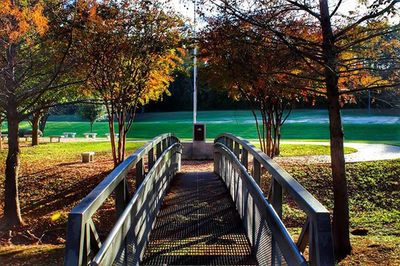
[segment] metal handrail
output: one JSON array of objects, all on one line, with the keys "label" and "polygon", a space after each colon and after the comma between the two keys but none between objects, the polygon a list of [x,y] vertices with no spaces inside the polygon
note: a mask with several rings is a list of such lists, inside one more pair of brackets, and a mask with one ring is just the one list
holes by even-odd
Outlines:
[{"label": "metal handrail", "polygon": [[68,216],[66,249],[65,258],[65,265],[86,265],[90,259],[102,246],[93,221],[92,216],[110,196],[113,192],[115,193],[117,217],[118,218],[122,215],[130,199],[128,193],[127,182],[126,178],[128,173],[132,168],[136,167],[136,187],[139,188],[145,176],[145,161],[146,159],[149,171],[154,167],[156,158],[160,159],[168,148],[176,143],[180,143],[179,139],[172,134],[167,133],[156,137],[137,150],[119,165],[109,174],[76,206],[71,211]]},{"label": "metal handrail", "polygon": [[[309,245],[309,262],[314,265],[332,265],[334,261],[329,211],[317,200],[288,173],[262,151],[258,149],[248,141],[242,138],[228,133],[218,135],[214,142],[216,147],[223,146],[233,154],[239,163],[243,166],[247,173],[251,172],[251,176],[256,184],[260,185],[262,173],[262,168],[266,169],[272,177],[271,184],[268,195],[268,200],[272,205],[279,217],[282,217],[282,190],[284,189],[295,201],[298,205],[307,215],[307,220],[304,225],[297,244],[300,252],[304,252],[305,248]],[[218,163],[218,158],[215,158],[214,170],[219,174],[220,171]],[[253,164],[250,170],[248,156],[253,156]]]},{"label": "metal handrail", "polygon": [[[132,221],[130,220],[135,204],[137,204],[140,197],[149,182],[151,182],[155,175],[160,174],[160,168],[164,166],[171,158],[176,152],[180,153],[183,146],[179,143],[175,143],[166,150],[161,158],[159,158],[153,167],[148,173],[142,183],[139,187],[123,212],[107,237],[99,251],[96,255],[92,261],[92,265],[109,265],[114,261],[116,253],[111,255],[107,258],[107,254],[109,251],[118,240],[119,235],[123,240],[126,236],[129,230],[125,230],[123,233],[124,228],[130,228]],[[142,252],[137,250],[137,254]],[[170,175],[171,178],[174,175]]]},{"label": "metal handrail", "polygon": [[230,158],[228,159],[233,162],[232,166],[240,172],[240,177],[246,184],[247,189],[252,196],[254,203],[258,205],[263,217],[267,222],[271,230],[273,237],[275,238],[282,253],[289,265],[307,265],[304,257],[302,256],[283,223],[271,204],[266,199],[260,187],[250,175],[245,167],[240,162],[233,152],[228,149],[225,145],[216,142],[215,149],[219,152]]}]

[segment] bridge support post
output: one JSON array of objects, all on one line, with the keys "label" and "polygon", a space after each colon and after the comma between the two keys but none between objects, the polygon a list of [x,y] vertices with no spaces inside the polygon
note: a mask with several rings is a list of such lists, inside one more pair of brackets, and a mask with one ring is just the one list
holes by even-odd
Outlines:
[{"label": "bridge support post", "polygon": [[175,159],[174,157],[175,161],[176,165],[177,165],[175,170],[176,170],[174,174],[175,175],[176,173],[181,171],[181,164],[182,150],[181,153],[176,153],[175,155]]}]

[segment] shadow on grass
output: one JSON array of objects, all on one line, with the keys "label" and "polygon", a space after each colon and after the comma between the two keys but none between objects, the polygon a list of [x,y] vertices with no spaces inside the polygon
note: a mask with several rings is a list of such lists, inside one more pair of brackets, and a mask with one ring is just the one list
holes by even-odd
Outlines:
[{"label": "shadow on grass", "polygon": [[45,197],[40,200],[23,207],[22,210],[23,213],[39,217],[64,208],[76,202],[78,202],[86,196],[110,171],[106,171],[86,178],[86,179],[79,181],[55,194]]},{"label": "shadow on grass", "polygon": [[30,245],[28,246],[16,246],[0,247],[0,259],[1,265],[62,265],[64,258],[64,245]]}]

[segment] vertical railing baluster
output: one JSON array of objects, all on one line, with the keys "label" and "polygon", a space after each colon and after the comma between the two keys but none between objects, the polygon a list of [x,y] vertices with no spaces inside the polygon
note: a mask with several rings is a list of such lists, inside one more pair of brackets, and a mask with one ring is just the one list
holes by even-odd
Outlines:
[{"label": "vertical railing baluster", "polygon": [[162,143],[160,142],[156,144],[156,157],[157,157],[156,159],[160,158],[160,157],[162,153],[162,146],[161,148]]},{"label": "vertical railing baluster", "polygon": [[240,159],[240,146],[238,142],[234,142],[234,153],[237,158]]},{"label": "vertical railing baluster", "polygon": [[151,148],[149,152],[148,153],[148,171],[150,171],[150,170],[154,165],[155,161],[154,158],[154,148]]},{"label": "vertical railing baluster", "polygon": [[272,182],[272,192],[271,203],[279,217],[282,218],[282,186],[273,178],[271,182]]},{"label": "vertical railing baluster", "polygon": [[166,139],[167,146],[168,148],[171,144],[171,137],[169,137]]},{"label": "vertical railing baluster", "polygon": [[233,150],[233,140],[229,138],[228,141],[228,148],[231,150]]},{"label": "vertical railing baluster", "polygon": [[143,159],[141,159],[137,162],[136,167],[136,173],[135,178],[136,176],[136,188],[137,190],[143,181],[145,175],[144,170],[144,164]]},{"label": "vertical railing baluster", "polygon": [[315,246],[314,237],[315,239],[314,230],[314,224],[311,218],[309,226],[309,264],[312,265],[316,265],[316,261]]},{"label": "vertical railing baluster", "polygon": [[167,144],[167,139],[163,139],[162,142],[162,152],[164,152],[167,148],[168,147]]},{"label": "vertical railing baluster", "polygon": [[182,151],[180,148],[180,152],[179,150],[176,154],[175,152],[176,156],[175,158],[176,160],[177,166],[175,174],[176,174],[176,173],[181,171],[181,157]]},{"label": "vertical railing baluster", "polygon": [[242,146],[241,157],[241,162],[243,166],[247,169],[248,169],[248,151],[243,147]]},{"label": "vertical railing baluster", "polygon": [[[251,213],[252,211],[251,219],[252,237],[252,243],[254,250],[258,250],[258,247],[256,247],[257,239],[256,239],[258,231],[257,233],[256,230],[256,225],[255,212],[256,208],[254,200],[254,197],[252,197],[252,208]],[[258,229],[261,230],[261,228]]]},{"label": "vertical railing baluster", "polygon": [[86,225],[85,223],[85,250],[84,263],[87,264],[87,263],[90,259],[91,253],[91,248],[90,241],[91,243],[90,234],[90,230],[88,222]]},{"label": "vertical railing baluster", "polygon": [[308,216],[305,223],[303,226],[302,230],[298,239],[297,244],[296,244],[300,252],[304,252],[309,241],[310,220],[310,219]]},{"label": "vertical railing baluster", "polygon": [[126,178],[124,177],[120,183],[117,186],[115,190],[116,212],[117,218],[122,214],[126,206],[127,202],[127,189]]},{"label": "vertical railing baluster", "polygon": [[[280,218],[282,218],[282,186],[273,178],[272,177],[271,184],[271,196],[270,200],[273,207]],[[281,265],[281,255],[279,252],[278,246],[274,236],[271,239],[272,243],[272,247],[271,258],[273,265]]]},{"label": "vertical railing baluster", "polygon": [[261,173],[261,166],[258,160],[254,157],[253,160],[253,169],[252,174],[253,178],[256,182],[259,186],[260,185]]},{"label": "vertical railing baluster", "polygon": [[214,172],[219,175],[219,169],[220,153],[218,152],[214,152]]}]

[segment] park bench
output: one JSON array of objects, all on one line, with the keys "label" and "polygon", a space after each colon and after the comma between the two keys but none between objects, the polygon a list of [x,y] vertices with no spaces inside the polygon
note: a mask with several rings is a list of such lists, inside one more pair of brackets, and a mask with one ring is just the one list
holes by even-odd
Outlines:
[{"label": "park bench", "polygon": [[96,139],[97,133],[84,133],[85,138],[89,138]]},{"label": "park bench", "polygon": [[85,153],[81,153],[82,161],[84,163],[88,163],[93,161],[94,159],[95,152],[83,152]]},{"label": "park bench", "polygon": [[76,134],[75,132],[65,132],[62,134],[66,137],[64,138],[70,138],[68,137],[75,138]]},{"label": "park bench", "polygon": [[55,139],[58,141],[56,142],[61,142],[61,139],[65,137],[64,135],[58,136],[60,135],[51,135],[53,136],[49,136],[50,140],[50,142],[53,142],[53,139]]},{"label": "park bench", "polygon": [[[110,138],[110,133],[105,133],[105,135],[109,141]],[[119,134],[117,132],[115,135],[116,138],[119,138]]]},{"label": "park bench", "polygon": [[25,134],[24,133],[23,138],[25,138],[25,141],[27,141],[32,138],[32,135],[30,134]]}]

